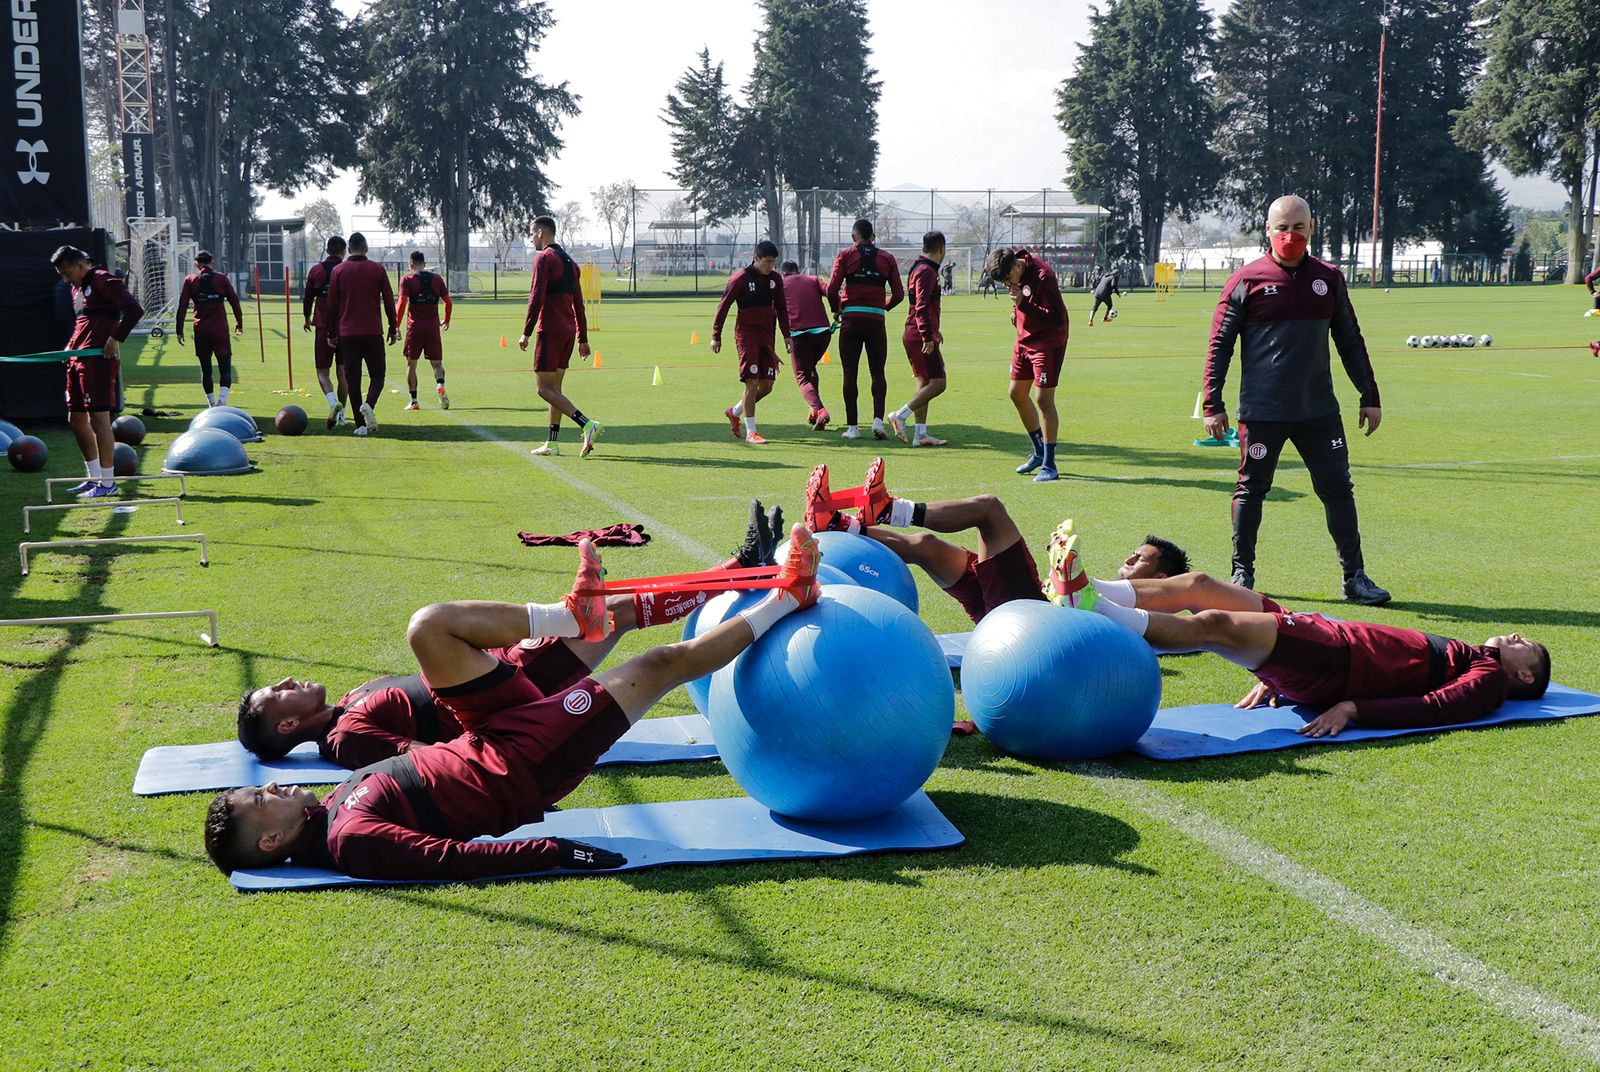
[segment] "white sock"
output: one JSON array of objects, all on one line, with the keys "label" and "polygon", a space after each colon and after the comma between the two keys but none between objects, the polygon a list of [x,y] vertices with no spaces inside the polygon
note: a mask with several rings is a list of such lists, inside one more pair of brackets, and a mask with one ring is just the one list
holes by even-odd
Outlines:
[{"label": "white sock", "polygon": [[89,479],[98,481],[100,477],[100,466],[97,460],[85,462],[87,473]]},{"label": "white sock", "polygon": [[1123,607],[1131,608],[1136,606],[1136,593],[1130,580],[1098,580],[1090,578],[1090,582],[1100,599],[1109,601]]},{"label": "white sock", "polygon": [[580,636],[582,632],[573,613],[564,602],[552,604],[527,603],[530,638],[551,637],[563,637],[574,638]]},{"label": "white sock", "polygon": [[910,405],[906,404],[893,412],[892,416],[897,419],[903,421],[910,417],[912,412]]},{"label": "white sock", "polygon": [[751,628],[755,639],[759,639],[776,623],[799,606],[796,600],[785,591],[773,591],[753,607],[741,614]]},{"label": "white sock", "polygon": [[880,432],[884,430],[884,422],[882,418],[874,418],[872,424],[873,432]]},{"label": "white sock", "polygon": [[205,396],[209,406],[215,406],[216,402],[213,393],[206,391]]},{"label": "white sock", "polygon": [[744,407],[742,398],[730,407],[728,412],[735,417],[742,417]]},{"label": "white sock", "polygon": [[1109,600],[1096,600],[1094,611],[1132,630],[1141,637],[1145,635],[1149,619],[1149,611],[1123,606]]},{"label": "white sock", "polygon": [[219,400],[222,405],[226,405],[228,396],[230,390],[230,386],[222,386],[219,395]]},{"label": "white sock", "polygon": [[756,434],[756,422],[754,417],[744,417],[743,422],[745,433],[747,437]]},{"label": "white sock", "polygon": [[847,516],[846,521],[846,531],[851,534],[860,534],[861,529],[861,525],[858,515],[852,514]]},{"label": "white sock", "polygon": [[340,405],[335,392],[330,391],[326,393],[326,398],[330,408],[335,408]]},{"label": "white sock", "polygon": [[886,523],[891,527],[911,527],[915,505],[913,501],[901,498],[892,499],[889,518]]},{"label": "white sock", "polygon": [[924,423],[919,423],[914,425],[914,438],[920,439],[926,437],[928,433],[928,426]]}]

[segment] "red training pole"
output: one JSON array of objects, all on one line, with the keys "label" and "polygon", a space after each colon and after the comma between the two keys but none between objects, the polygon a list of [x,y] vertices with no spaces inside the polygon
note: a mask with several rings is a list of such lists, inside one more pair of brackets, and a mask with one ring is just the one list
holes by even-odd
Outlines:
[{"label": "red training pole", "polygon": [[1372,216],[1372,244],[1374,264],[1371,286],[1375,288],[1379,285],[1378,277],[1380,270],[1378,259],[1379,235],[1379,216],[1381,169],[1381,138],[1383,107],[1384,63],[1387,27],[1389,19],[1387,11],[1380,18],[1380,47],[1378,61],[1377,88],[1377,112],[1375,136],[1374,190]]},{"label": "red training pole", "polygon": [[290,390],[294,389],[292,365],[292,305],[289,268],[286,263],[284,270],[284,284],[286,337],[286,362],[288,373],[288,386]]},{"label": "red training pole", "polygon": [[258,342],[260,353],[261,363],[265,363],[264,344],[264,332],[261,307],[262,303],[262,296],[260,286],[260,277],[259,264],[253,268],[253,288],[258,317]]}]

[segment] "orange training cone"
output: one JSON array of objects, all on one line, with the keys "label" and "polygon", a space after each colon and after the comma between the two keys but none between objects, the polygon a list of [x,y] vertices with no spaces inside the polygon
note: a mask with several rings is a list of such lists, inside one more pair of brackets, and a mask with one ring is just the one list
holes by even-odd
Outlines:
[{"label": "orange training cone", "polygon": [[594,368],[599,369],[603,367],[602,357],[600,351],[594,351]]},{"label": "orange training cone", "polygon": [[829,352],[825,351],[825,352],[821,359],[820,364],[830,364],[830,357]]},{"label": "orange training cone", "polygon": [[502,334],[500,338],[499,344],[500,348],[507,348],[508,346],[506,335]]}]

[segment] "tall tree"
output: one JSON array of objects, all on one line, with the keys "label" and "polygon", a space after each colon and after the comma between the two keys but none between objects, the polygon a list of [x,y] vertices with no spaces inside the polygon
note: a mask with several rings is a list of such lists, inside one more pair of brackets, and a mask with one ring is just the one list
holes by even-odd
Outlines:
[{"label": "tall tree", "polygon": [[467,290],[470,229],[484,225],[494,212],[533,215],[547,201],[551,186],[543,164],[563,146],[557,133],[562,119],[577,113],[577,101],[564,84],[548,85],[533,71],[533,57],[554,21],[546,4],[537,0],[377,0],[364,19],[363,32],[372,81],[368,97],[372,115],[360,144],[360,194],[379,200],[384,222],[395,229],[416,230],[428,215],[442,222],[445,264],[452,289]]},{"label": "tall tree", "polygon": [[326,241],[330,236],[342,234],[342,219],[337,207],[327,197],[319,197],[300,206],[296,212],[304,220],[308,257],[315,260],[321,257]]},{"label": "tall tree", "polygon": [[620,270],[624,262],[623,251],[635,221],[639,191],[632,179],[602,185],[591,192],[598,220],[606,226],[608,244],[612,253],[614,270]]},{"label": "tall tree", "polygon": [[770,229],[780,248],[783,244],[783,219],[773,178],[785,181],[797,194],[794,200],[799,245],[793,256],[803,264],[819,258],[821,207],[849,211],[850,196],[823,202],[799,194],[813,189],[863,191],[872,185],[877,159],[877,108],[882,84],[870,62],[870,40],[865,0],[760,0],[764,21],[757,38],[749,98],[759,118],[756,134],[765,144],[770,164],[763,169]]},{"label": "tall tree", "polygon": [[725,83],[723,63],[712,64],[709,50],[702,49],[695,65],[686,70],[668,96],[663,113],[671,132],[674,167],[669,176],[688,191],[688,204],[707,228],[749,212],[757,200],[756,175],[751,166],[754,136],[746,111],[737,104]]},{"label": "tall tree", "polygon": [[1116,220],[1135,223],[1140,248],[1126,250],[1151,266],[1159,259],[1164,221],[1170,213],[1186,219],[1211,201],[1221,164],[1209,144],[1216,123],[1207,84],[1211,45],[1211,18],[1196,0],[1113,0],[1104,13],[1091,7],[1089,37],[1072,75],[1059,88],[1057,119],[1069,142],[1067,183],[1076,191],[1096,189]]},{"label": "tall tree", "polygon": [[349,60],[348,25],[335,8],[310,0],[260,0],[249,7],[198,0],[172,0],[172,40],[177,51],[178,179],[198,240],[220,254],[223,265],[241,268],[261,186],[286,194],[331,180],[335,168],[354,163],[354,131],[362,116],[361,66]]},{"label": "tall tree", "polygon": [[1484,150],[1519,175],[1543,172],[1563,186],[1568,196],[1568,282],[1581,282],[1589,242],[1584,207],[1584,166],[1592,144],[1600,149],[1600,22],[1591,6],[1575,0],[1483,0],[1474,13],[1483,29],[1487,63],[1456,123],[1456,134],[1467,146]]}]

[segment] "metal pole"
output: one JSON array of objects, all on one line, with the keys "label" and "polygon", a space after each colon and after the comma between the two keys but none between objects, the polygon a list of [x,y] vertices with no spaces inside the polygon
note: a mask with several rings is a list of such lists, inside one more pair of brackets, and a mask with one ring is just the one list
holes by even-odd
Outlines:
[{"label": "metal pole", "polygon": [[253,294],[258,316],[258,341],[261,363],[265,363],[264,344],[264,329],[262,321],[262,296],[260,284],[260,271],[259,264],[252,267],[252,284]]},{"label": "metal pole", "polygon": [[637,211],[637,188],[630,188],[631,207],[630,212],[630,223],[632,230],[632,241],[630,271],[630,282],[631,292],[636,296],[638,292],[638,260],[637,237],[638,226]]},{"label": "metal pole", "polygon": [[76,625],[137,620],[151,620],[196,617],[207,617],[212,628],[210,634],[202,633],[201,638],[209,646],[218,647],[217,634],[218,613],[214,610],[195,611],[135,613],[15,619],[0,619],[0,626]]},{"label": "metal pole", "polygon": [[285,326],[286,356],[286,362],[288,373],[288,386],[290,390],[294,389],[292,365],[292,305],[290,275],[290,270],[286,261],[284,269]]},{"label": "metal pole", "polygon": [[1372,217],[1372,238],[1373,266],[1371,286],[1375,288],[1379,285],[1379,264],[1378,259],[1381,168],[1381,148],[1383,105],[1384,65],[1387,26],[1389,22],[1388,10],[1380,18],[1380,41],[1377,82],[1377,112],[1375,134],[1375,150]]}]

